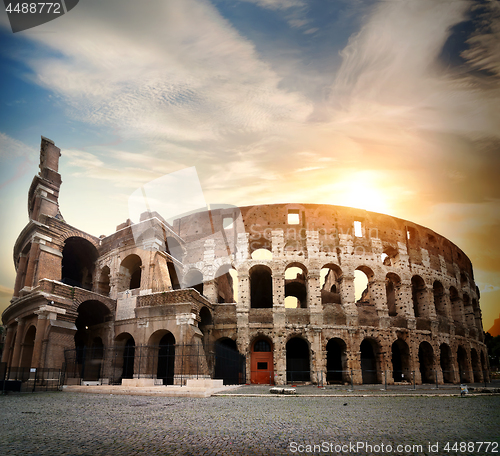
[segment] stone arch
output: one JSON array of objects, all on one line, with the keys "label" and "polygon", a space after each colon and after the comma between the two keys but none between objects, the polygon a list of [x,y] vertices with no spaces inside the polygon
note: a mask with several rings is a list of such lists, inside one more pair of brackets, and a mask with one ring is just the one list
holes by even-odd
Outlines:
[{"label": "stone arch", "polygon": [[442,343],[440,346],[440,366],[442,371],[443,379],[443,383],[453,383],[455,374],[453,366],[452,352],[448,344]]},{"label": "stone arch", "polygon": [[421,383],[435,383],[434,358],[433,348],[428,341],[424,341],[420,343],[418,352],[419,368],[421,376]]},{"label": "stone arch", "polygon": [[327,383],[341,383],[349,381],[349,375],[347,369],[347,346],[344,340],[340,338],[333,338],[328,341],[326,348],[327,367],[326,378]]},{"label": "stone arch", "polygon": [[354,279],[355,297],[357,302],[361,304],[370,304],[372,300],[371,295],[371,282],[374,277],[374,273],[372,269],[365,265],[360,265],[355,269],[354,274]]},{"label": "stone arch", "polygon": [[27,368],[31,367],[32,360],[35,340],[36,336],[36,325],[31,325],[25,332],[22,345],[22,352],[20,360],[20,365],[19,367],[23,368]]},{"label": "stone arch", "polygon": [[360,343],[360,353],[362,376],[362,380],[363,384],[376,384],[381,383],[381,369],[380,346],[377,340],[367,337]]},{"label": "stone arch", "polygon": [[97,249],[92,242],[82,237],[71,236],[66,239],[62,250],[61,273],[61,282],[71,286],[92,290],[92,280],[95,267],[95,263],[99,255]]},{"label": "stone arch", "polygon": [[107,321],[111,315],[111,312],[108,306],[99,300],[85,300],[76,307],[77,317],[75,323],[77,330],[74,336],[75,346],[78,348],[89,347],[93,338],[97,336],[98,326],[101,325]]},{"label": "stone arch", "polygon": [[286,342],[286,362],[287,382],[295,383],[296,382],[309,382],[311,378],[310,375],[310,349],[308,341],[300,336],[293,336]]},{"label": "stone arch", "polygon": [[391,350],[392,374],[394,382],[409,382],[411,379],[411,362],[409,348],[407,343],[403,340],[398,338],[397,340],[392,343]]},{"label": "stone arch", "polygon": [[457,361],[459,373],[459,378],[461,383],[470,383],[471,381],[469,366],[469,360],[468,353],[462,345],[457,346]]},{"label": "stone arch", "polygon": [[183,288],[192,288],[199,292],[202,296],[204,291],[204,280],[203,273],[197,269],[193,268],[188,270],[184,276],[183,281]]},{"label": "stone arch", "polygon": [[115,368],[117,372],[119,379],[132,379],[134,375],[135,353],[135,339],[129,332],[123,332],[115,337],[115,349],[117,350]]},{"label": "stone arch", "polygon": [[427,290],[424,280],[418,275],[414,275],[411,280],[412,290],[412,299],[414,314],[416,318],[425,316],[427,308],[427,298],[426,294]]},{"label": "stone arch", "polygon": [[167,236],[165,240],[165,249],[166,253],[176,260],[182,263],[185,253],[184,248],[177,239],[172,236]]},{"label": "stone arch", "polygon": [[251,259],[258,260],[272,260],[273,258],[273,254],[270,248],[264,247],[260,247],[250,252]]},{"label": "stone arch", "polygon": [[320,271],[321,299],[323,305],[328,304],[341,304],[340,286],[340,282],[342,275],[342,270],[337,264],[329,263],[323,266]]},{"label": "stone arch", "polygon": [[122,261],[119,270],[119,274],[117,286],[117,291],[122,292],[128,290],[140,288],[141,283],[142,267],[142,261],[141,257],[135,254],[130,254]]},{"label": "stone arch", "polygon": [[110,275],[111,275],[109,266],[105,265],[106,266],[102,267],[99,273],[99,277],[97,285],[97,293],[98,293],[105,296],[109,296],[110,292]]},{"label": "stone arch", "polygon": [[308,300],[307,285],[307,268],[301,263],[294,262],[287,265],[285,269],[285,307],[306,308]]},{"label": "stone arch", "polygon": [[457,323],[461,324],[462,322],[462,309],[461,300],[457,290],[454,286],[451,286],[449,290],[450,292],[450,297],[452,316],[455,323]]},{"label": "stone arch", "polygon": [[446,300],[446,296],[444,288],[440,281],[436,280],[433,284],[433,296],[434,304],[436,311],[437,316],[447,317]]},{"label": "stone arch", "polygon": [[263,265],[255,265],[249,270],[250,288],[250,302],[251,308],[273,308],[273,296],[272,273],[271,269],[267,266]]},{"label": "stone arch", "polygon": [[214,282],[215,280],[215,286],[217,297],[217,303],[235,303],[235,289],[237,286],[238,274],[235,268],[230,264],[225,264],[220,266],[216,272]]}]

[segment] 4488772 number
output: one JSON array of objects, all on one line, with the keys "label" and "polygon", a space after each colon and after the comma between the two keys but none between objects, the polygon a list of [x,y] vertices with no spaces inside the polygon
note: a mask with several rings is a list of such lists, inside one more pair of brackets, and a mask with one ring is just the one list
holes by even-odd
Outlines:
[{"label": "4488772 number", "polygon": [[454,451],[452,452],[469,453],[477,452],[494,453],[498,453],[499,443],[497,442],[485,442],[478,441],[474,442],[448,442],[444,445],[443,450],[447,452]]},{"label": "4488772 number", "polygon": [[10,13],[29,14],[37,14],[44,13],[61,14],[61,3],[24,3],[18,2],[16,3],[9,3],[6,8],[6,12]]}]

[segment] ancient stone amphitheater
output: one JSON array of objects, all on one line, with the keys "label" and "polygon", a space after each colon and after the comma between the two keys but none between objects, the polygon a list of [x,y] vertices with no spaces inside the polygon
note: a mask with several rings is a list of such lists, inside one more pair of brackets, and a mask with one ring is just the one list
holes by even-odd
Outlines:
[{"label": "ancient stone amphitheater", "polygon": [[307,204],[280,204],[243,207],[222,206],[185,215],[168,224],[158,212],[146,212],[133,224],[129,219],[108,236],[94,237],[68,224],[59,212],[58,199],[61,180],[58,170],[60,151],[50,140],[42,137],[40,169],[29,190],[29,222],[18,237],[13,251],[17,273],[14,296],[2,319],[8,330],[2,360],[11,368],[65,368],[68,383],[89,380],[133,385],[182,384],[189,378],[221,378],[226,383],[258,383],[282,385],[288,383],[450,383],[482,381],[488,378],[487,352],[484,344],[479,297],[470,260],[456,245],[428,228],[390,216],[347,207]]}]

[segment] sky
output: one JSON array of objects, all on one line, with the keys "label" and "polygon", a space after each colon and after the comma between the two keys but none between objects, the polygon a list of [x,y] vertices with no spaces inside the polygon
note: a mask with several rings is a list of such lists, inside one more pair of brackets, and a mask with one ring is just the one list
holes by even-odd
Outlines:
[{"label": "sky", "polygon": [[500,310],[500,1],[445,0],[150,0],[143,2],[124,0],[81,0],[76,7],[62,17],[26,31],[12,33],[5,10],[0,11],[0,203],[3,215],[0,221],[0,310],[9,304],[15,277],[11,248],[27,221],[27,192],[33,176],[38,172],[40,135],[50,138],[62,151],[60,209],[67,222],[93,235],[110,234],[128,217],[128,198],[137,188],[168,173],[195,166],[207,202],[241,206],[285,202],[316,203],[351,206],[393,215],[431,228],[459,246],[471,259],[481,296],[484,327],[490,329]]}]

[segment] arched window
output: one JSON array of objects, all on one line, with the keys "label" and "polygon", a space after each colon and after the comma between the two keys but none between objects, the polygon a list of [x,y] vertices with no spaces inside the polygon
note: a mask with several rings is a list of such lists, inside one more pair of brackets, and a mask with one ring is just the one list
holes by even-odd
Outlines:
[{"label": "arched window", "polygon": [[273,308],[272,275],[271,271],[267,266],[257,265],[250,269],[249,273],[250,279],[251,308]]},{"label": "arched window", "polygon": [[78,237],[69,237],[65,242],[62,253],[63,257],[62,262],[61,281],[66,284],[90,290],[92,289],[92,278],[95,266],[95,262],[98,257],[98,252],[94,245],[86,239]]},{"label": "arched window", "polygon": [[290,308],[307,308],[307,272],[306,267],[298,263],[291,263],[285,270],[285,307]]},{"label": "arched window", "polygon": [[138,255],[132,254],[126,257],[122,262],[119,269],[119,278],[118,282],[117,291],[120,292],[133,289],[140,288],[141,283],[142,265],[142,260]]}]

